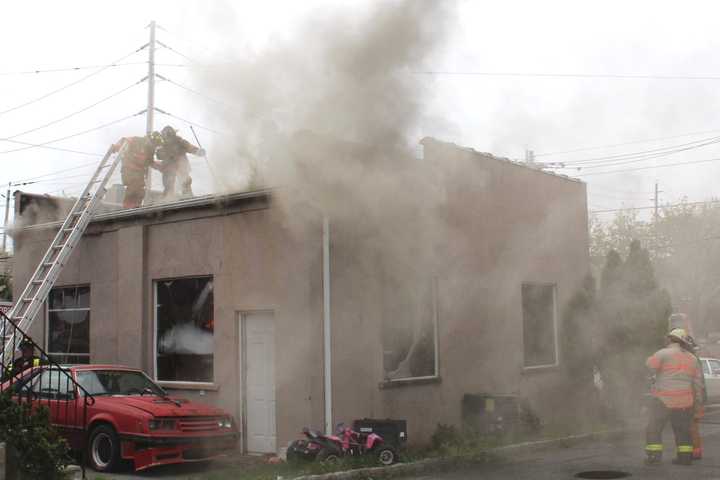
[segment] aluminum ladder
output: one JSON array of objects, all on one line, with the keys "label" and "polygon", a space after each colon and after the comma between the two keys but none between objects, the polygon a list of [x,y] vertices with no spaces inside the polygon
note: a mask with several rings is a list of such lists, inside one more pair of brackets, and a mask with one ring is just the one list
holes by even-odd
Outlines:
[{"label": "aluminum ladder", "polygon": [[[126,141],[115,156],[114,147],[110,147],[85,188],[76,201],[25,288],[7,315],[20,329],[28,332],[38,312],[42,306],[74,249],[79,243],[93,215],[106,191],[106,186],[127,148]],[[0,333],[5,342],[3,353],[11,359],[19,343],[14,334],[5,334],[9,327],[3,324]]]}]

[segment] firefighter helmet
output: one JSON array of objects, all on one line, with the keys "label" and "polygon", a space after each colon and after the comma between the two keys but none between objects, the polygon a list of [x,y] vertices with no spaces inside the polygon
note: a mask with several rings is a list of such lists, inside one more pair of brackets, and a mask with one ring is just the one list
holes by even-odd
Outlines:
[{"label": "firefighter helmet", "polygon": [[685,329],[681,328],[675,328],[669,332],[667,336],[669,340],[689,346],[688,335]]},{"label": "firefighter helmet", "polygon": [[168,125],[162,128],[161,133],[163,137],[163,138],[167,139],[175,137],[177,131],[172,127]]}]

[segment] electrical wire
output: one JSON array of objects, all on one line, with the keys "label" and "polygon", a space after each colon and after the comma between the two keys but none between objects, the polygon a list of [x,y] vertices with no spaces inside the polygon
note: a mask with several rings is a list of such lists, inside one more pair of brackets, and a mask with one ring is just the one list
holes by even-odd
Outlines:
[{"label": "electrical wire", "polygon": [[78,110],[64,116],[42,125],[7,137],[0,138],[0,141],[6,141],[43,129],[47,127],[61,122],[86,111],[94,107],[122,94],[136,86],[144,82],[147,78],[144,78],[91,104]]},{"label": "electrical wire", "polygon": [[[632,207],[614,209],[596,210],[592,210],[588,213],[594,214],[601,213],[608,213],[624,211],[648,210],[656,208],[653,204],[652,206]],[[657,208],[665,208],[683,206],[690,206],[707,205],[714,204],[720,202],[720,200],[707,200],[709,201],[688,202],[672,204],[661,205]]]},{"label": "electrical wire", "polygon": [[231,134],[225,132],[221,132],[186,119],[170,113],[159,108],[155,107],[155,109],[157,112],[172,118],[182,121],[186,123],[218,135],[225,136],[231,136]]},{"label": "electrical wire", "polygon": [[[669,155],[671,154],[711,145],[720,142],[720,136],[717,137],[711,137],[682,144],[662,147],[648,150],[618,154],[564,162],[558,162],[559,168],[574,168],[577,165],[595,164],[581,168],[591,168],[599,166],[608,166],[615,164],[632,163],[623,161],[627,160],[640,161]],[[549,162],[544,165],[554,164]]]},{"label": "electrical wire", "polygon": [[[142,114],[146,112],[143,109],[143,111],[130,115],[124,117],[86,130],[62,137],[40,143],[31,143],[14,140],[2,139],[9,142],[25,145],[25,147],[10,150],[0,151],[1,154],[11,153],[39,147],[60,150],[58,147],[47,147],[48,145],[68,139],[83,135],[95,131],[106,128]],[[71,151],[74,153],[83,153],[87,155],[98,156],[102,156],[103,154],[83,152],[75,151]],[[67,149],[62,149],[67,151]]]},{"label": "electrical wire", "polygon": [[570,73],[546,73],[524,72],[497,72],[475,71],[434,71],[414,71],[413,74],[419,75],[442,76],[475,76],[498,77],[529,77],[552,78],[588,78],[631,79],[672,80],[710,80],[715,81],[720,80],[720,76],[702,75],[674,75],[630,74],[592,74]]},{"label": "electrical wire", "polygon": [[77,71],[90,69],[119,67],[126,66],[147,64],[147,60],[142,62],[136,62],[114,63],[102,65],[88,65],[72,67],[64,67],[43,69],[39,69],[23,71],[10,71],[0,72],[0,76],[23,75],[27,75],[49,73],[55,73]]},{"label": "electrical wire", "polygon": [[[36,98],[0,111],[0,115],[2,115],[36,103],[45,99],[55,94],[70,88],[103,72],[112,66],[104,66],[97,70],[74,81],[62,86]],[[110,63],[109,65],[117,64],[136,54],[148,46],[143,44],[143,46],[128,54]]]},{"label": "electrical wire", "polygon": [[214,98],[206,95],[196,90],[179,83],[171,79],[161,75],[156,74],[157,77],[162,80],[196,95],[210,102],[215,103],[225,108],[230,109],[235,109],[239,110],[239,107],[235,107]]},{"label": "electrical wire", "polygon": [[[99,164],[96,162],[88,162],[77,166],[59,170],[52,172],[31,177],[25,178],[16,182],[32,181],[38,179],[63,173],[89,167],[90,166],[96,166]],[[16,183],[14,180],[12,183]]]},{"label": "electrical wire", "polygon": [[560,151],[548,152],[534,153],[535,157],[538,157],[552,155],[560,155],[585,151],[598,150],[618,147],[644,143],[649,143],[659,141],[670,140],[684,137],[702,135],[720,132],[720,128],[714,130],[710,130],[681,134],[673,136],[653,138],[652,139],[638,140],[606,145],[589,147],[583,147]]},{"label": "electrical wire", "polygon": [[669,164],[663,164],[654,166],[638,167],[634,168],[599,172],[581,173],[576,175],[582,177],[587,176],[608,174],[621,173],[631,172],[659,168],[664,168],[685,165],[705,163],[720,161],[720,158],[712,158],[714,159],[709,159],[693,161],[680,162]]},{"label": "electrical wire", "polygon": [[160,45],[164,48],[187,60],[192,63],[197,64],[201,63],[184,54],[164,43],[156,39],[156,43]]}]

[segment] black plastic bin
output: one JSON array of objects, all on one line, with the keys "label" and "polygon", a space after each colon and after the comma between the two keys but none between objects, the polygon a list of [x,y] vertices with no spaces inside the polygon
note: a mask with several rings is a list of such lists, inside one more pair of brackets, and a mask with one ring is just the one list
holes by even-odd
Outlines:
[{"label": "black plastic bin", "polygon": [[407,441],[407,423],[405,420],[381,419],[366,419],[356,420],[353,423],[353,430],[362,433],[374,433],[381,436],[385,442],[398,448],[403,446]]}]

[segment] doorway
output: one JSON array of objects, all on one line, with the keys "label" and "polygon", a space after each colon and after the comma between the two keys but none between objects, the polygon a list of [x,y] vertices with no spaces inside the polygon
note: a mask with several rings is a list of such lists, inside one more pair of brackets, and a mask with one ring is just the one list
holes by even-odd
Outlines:
[{"label": "doorway", "polygon": [[276,425],[275,372],[275,325],[273,311],[259,311],[240,313],[241,329],[241,390],[243,427],[243,440],[244,450],[249,453],[275,453],[277,449]]}]

